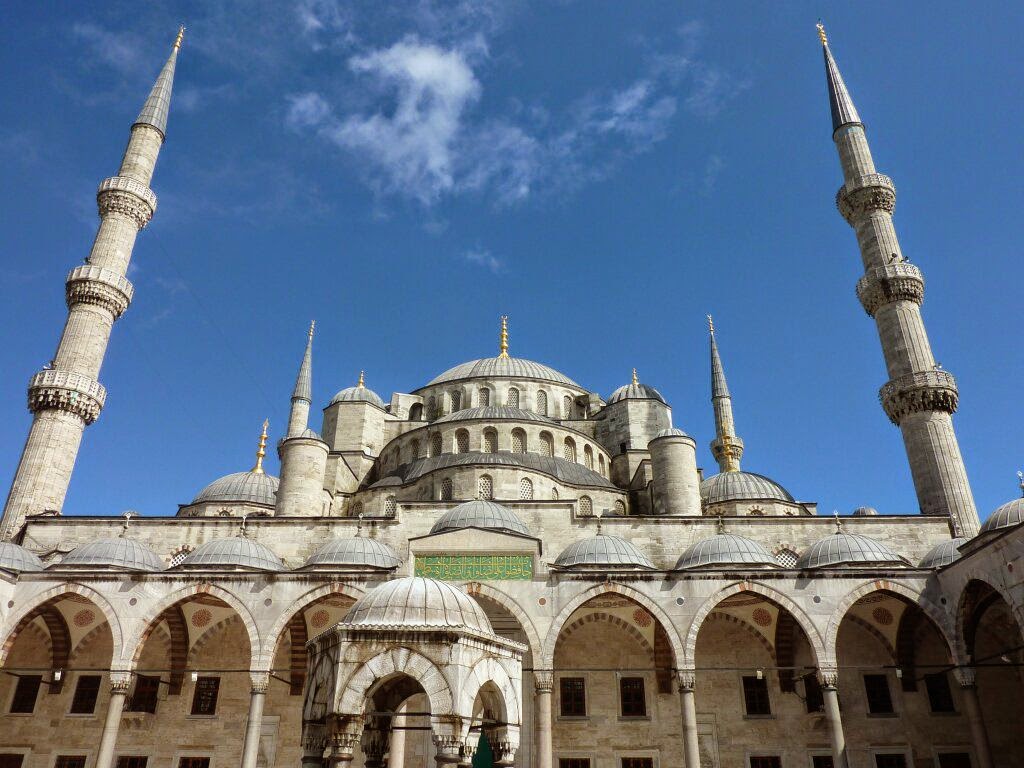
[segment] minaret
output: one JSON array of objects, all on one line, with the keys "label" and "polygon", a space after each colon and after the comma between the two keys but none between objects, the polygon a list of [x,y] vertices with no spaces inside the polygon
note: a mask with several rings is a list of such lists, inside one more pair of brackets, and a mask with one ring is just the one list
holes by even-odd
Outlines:
[{"label": "minaret", "polygon": [[71,270],[66,281],[67,320],[54,359],[29,381],[28,408],[35,416],[5,505],[0,532],[0,539],[12,538],[21,527],[27,515],[61,511],[85,427],[97,420],[107,395],[98,378],[114,321],[129,307],[134,287],[125,277],[138,231],[145,227],[155,211],[157,200],[149,185],[164,138],[176,61],[185,29],[181,27],[172,50],[130,132],[130,138],[117,175],[103,180],[97,192],[100,225],[86,263]]},{"label": "minaret", "polygon": [[973,537],[979,529],[978,516],[951,420],[958,403],[958,390],[953,376],[936,365],[920,312],[925,282],[919,269],[908,262],[902,254],[892,219],[896,193],[891,178],[876,172],[863,125],[830,50],[823,26],[817,25],[822,44],[832,119],[833,139],[837,147],[845,182],[836,195],[838,210],[856,232],[865,272],[856,287],[857,295],[867,314],[875,319],[890,379],[881,389],[878,397],[889,419],[901,429],[922,514],[949,515],[955,535]]},{"label": "minaret", "polygon": [[311,403],[312,363],[312,344],[315,326],[315,319],[310,325],[307,336],[307,342],[291,399],[291,406],[287,433],[285,437],[294,437],[304,432],[308,426],[308,416]]},{"label": "minaret", "polygon": [[712,317],[708,315],[710,342],[711,370],[711,390],[716,429],[716,438],[711,442],[710,447],[721,472],[739,471],[741,458],[744,448],[744,443],[736,434],[734,425],[731,399],[717,345]]}]

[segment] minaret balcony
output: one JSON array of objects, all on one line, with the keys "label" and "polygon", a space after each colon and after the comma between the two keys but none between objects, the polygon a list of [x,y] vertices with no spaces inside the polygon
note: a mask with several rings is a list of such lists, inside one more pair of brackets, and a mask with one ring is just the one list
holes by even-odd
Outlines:
[{"label": "minaret balcony", "polygon": [[100,215],[103,216],[111,212],[123,214],[134,220],[139,229],[144,228],[154,214],[157,206],[157,196],[147,185],[129,177],[115,176],[102,180],[97,192],[97,201]]},{"label": "minaret balcony", "polygon": [[87,424],[93,423],[98,417],[105,403],[106,389],[97,381],[87,376],[70,371],[56,370],[44,370],[34,375],[30,381],[28,391],[28,406],[30,411],[35,412],[51,409],[64,410],[78,415]]},{"label": "minaret balcony", "polygon": [[116,319],[126,310],[133,296],[134,288],[131,282],[115,271],[89,264],[75,267],[68,275],[66,282],[66,300],[69,308],[78,303],[93,304],[104,308],[111,312]]},{"label": "minaret balcony", "polygon": [[892,215],[896,200],[895,187],[890,177],[883,174],[874,173],[864,175],[850,180],[841,187],[836,194],[836,206],[846,221],[852,225],[858,217],[880,211]]},{"label": "minaret balcony", "polygon": [[952,414],[958,409],[958,391],[954,375],[939,369],[935,370],[916,372],[897,377],[886,383],[879,391],[879,401],[892,423],[898,426],[904,417],[912,413],[937,411]]},{"label": "minaret balcony", "polygon": [[897,301],[910,301],[918,305],[922,304],[924,292],[924,280],[921,271],[914,265],[904,262],[895,263],[868,269],[863,277],[857,282],[856,293],[866,313],[873,317],[880,306]]}]

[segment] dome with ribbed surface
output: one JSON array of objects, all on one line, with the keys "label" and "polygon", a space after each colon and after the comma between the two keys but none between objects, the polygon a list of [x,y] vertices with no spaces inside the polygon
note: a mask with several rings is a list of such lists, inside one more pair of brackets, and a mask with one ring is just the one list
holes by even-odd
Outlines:
[{"label": "dome with ribbed surface", "polygon": [[264,472],[249,471],[229,474],[214,481],[201,490],[193,500],[192,504],[218,502],[239,502],[257,504],[274,507],[280,479]]},{"label": "dome with ribbed surface", "polygon": [[526,526],[512,511],[501,505],[489,500],[479,499],[461,504],[443,513],[430,530],[430,535],[468,528],[481,528],[529,536],[530,532]]},{"label": "dome with ribbed surface", "polygon": [[686,549],[677,562],[674,569],[678,570],[723,565],[764,565],[779,566],[778,560],[762,545],[750,539],[732,534],[721,533],[695,543]]},{"label": "dome with ribbed surface", "polygon": [[755,473],[739,471],[719,473],[706,479],[701,483],[700,492],[703,501],[707,504],[729,501],[748,500],[773,500],[793,502],[793,498],[785,488],[766,477]]},{"label": "dome with ribbed surface", "polygon": [[676,428],[667,428],[669,429],[664,429],[658,432],[653,439],[656,439],[664,437],[690,437],[683,430]]},{"label": "dome with ribbed surface", "polygon": [[640,383],[633,383],[617,388],[609,397],[607,401],[608,405],[627,399],[652,399],[660,402],[665,403],[663,396],[654,388],[648,385]]},{"label": "dome with ribbed surface", "polygon": [[885,545],[867,536],[842,532],[836,532],[817,541],[800,556],[795,567],[799,569],[809,569],[843,565],[860,565],[873,564],[906,565],[905,561]]},{"label": "dome with ribbed surface", "polygon": [[630,542],[617,536],[599,534],[595,536],[575,542],[564,549],[556,559],[554,565],[560,568],[594,567],[605,568],[636,568],[653,569],[654,565],[645,555]]},{"label": "dome with ribbed surface", "polygon": [[33,553],[22,547],[11,542],[4,541],[0,543],[0,569],[17,572],[31,572],[43,570],[44,565],[41,559]]},{"label": "dome with ribbed surface", "polygon": [[422,577],[406,577],[387,582],[371,590],[357,600],[342,621],[342,625],[357,626],[419,627],[461,627],[490,635],[495,634],[482,607],[471,597],[449,583]]},{"label": "dome with ribbed surface", "polygon": [[958,548],[968,541],[964,538],[955,538],[948,541],[941,542],[933,547],[924,557],[921,561],[919,567],[925,569],[939,568],[950,564],[960,558],[961,554]]},{"label": "dome with ribbed surface", "polygon": [[84,544],[71,551],[55,566],[62,568],[68,567],[83,568],[110,567],[139,571],[158,571],[164,569],[164,563],[158,555],[140,542],[132,538],[122,536],[117,538],[102,539]]},{"label": "dome with ribbed surface", "polygon": [[994,511],[981,527],[980,532],[986,533],[1018,525],[1024,522],[1024,499],[1018,498],[999,507]]},{"label": "dome with ribbed surface", "polygon": [[368,567],[382,569],[392,569],[401,564],[401,558],[387,545],[374,539],[358,536],[353,538],[336,538],[321,546],[306,560],[305,567],[309,568],[350,567]]},{"label": "dome with ribbed surface", "polygon": [[473,420],[504,420],[527,421],[547,423],[555,423],[552,419],[530,411],[508,406],[487,406],[459,410],[436,420],[433,424]]},{"label": "dome with ribbed surface", "polygon": [[853,516],[878,516],[879,512],[875,508],[868,506],[857,507],[853,512]]},{"label": "dome with ribbed surface", "polygon": [[187,555],[177,567],[182,568],[238,568],[251,570],[282,571],[286,569],[284,563],[267,547],[242,536],[213,539],[199,546]]},{"label": "dome with ribbed surface", "polygon": [[458,380],[478,378],[514,378],[542,380],[557,383],[576,388],[580,388],[578,384],[563,374],[545,365],[525,359],[510,357],[494,357],[469,361],[453,367],[430,381],[426,386],[430,386]]},{"label": "dome with ribbed surface", "polygon": [[332,404],[343,402],[365,402],[370,403],[382,409],[386,408],[382,398],[372,390],[364,386],[353,386],[341,390],[334,395],[330,402]]}]

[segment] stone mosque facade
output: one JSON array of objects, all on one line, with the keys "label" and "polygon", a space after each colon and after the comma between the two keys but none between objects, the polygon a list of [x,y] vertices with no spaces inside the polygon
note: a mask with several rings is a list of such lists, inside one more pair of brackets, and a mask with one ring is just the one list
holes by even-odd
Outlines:
[{"label": "stone mosque facade", "polygon": [[856,236],[865,268],[855,293],[878,330],[889,378],[878,395],[885,413],[902,434],[920,506],[919,514],[881,516],[869,507],[833,517],[742,463],[743,447],[715,331],[710,329],[710,394],[717,429],[709,449],[672,423],[670,405],[637,376],[605,398],[551,367],[511,355],[504,318],[496,356],[466,362],[385,401],[361,379],[328,400],[320,424],[313,423],[313,328],[309,332],[279,450],[280,479],[265,472],[266,423],[252,468],[216,479],[174,513],[147,517],[64,515],[65,495],[85,428],[99,417],[107,394],[98,377],[112,327],[133,298],[126,275],[136,237],[157,210],[150,182],[165,135],[181,34],[132,129],[119,171],[98,187],[99,229],[88,258],[66,278],[67,320],[53,362],[29,380],[31,427],[4,510],[0,546],[0,768],[129,768],[510,766],[544,768],[1002,768],[1024,765],[1022,660],[1024,499],[1008,501],[981,527],[951,421],[959,399],[954,377],[936,365],[922,319],[923,274],[903,256],[893,223],[895,186],[875,168],[862,123],[821,30],[833,133],[843,175],[836,205]]}]

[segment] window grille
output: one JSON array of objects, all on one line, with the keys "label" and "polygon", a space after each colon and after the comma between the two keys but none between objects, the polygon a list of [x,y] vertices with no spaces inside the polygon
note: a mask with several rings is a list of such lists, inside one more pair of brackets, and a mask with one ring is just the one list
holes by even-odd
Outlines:
[{"label": "window grille", "polygon": [[540,436],[542,450],[541,451],[542,455],[548,457],[553,457],[553,439],[550,433],[544,432]]},{"label": "window grille", "polygon": [[420,456],[420,441],[417,439],[412,439],[410,446],[410,460],[417,460]]},{"label": "window grille", "polygon": [[788,548],[784,548],[775,555],[779,563],[784,567],[789,568],[793,568],[796,564],[798,560],[798,554]]},{"label": "window grille", "polygon": [[440,500],[445,501],[449,501],[453,499],[453,483],[450,478],[446,478],[441,481]]},{"label": "window grille", "polygon": [[397,512],[397,501],[395,496],[388,496],[385,501],[385,505],[384,509],[386,517],[394,517]]},{"label": "window grille", "polygon": [[743,676],[742,681],[746,715],[763,716],[771,715],[771,710],[767,679],[763,676],[759,678],[755,676]]},{"label": "window grille", "polygon": [[351,512],[351,517],[359,517],[363,512],[363,504],[360,502],[356,502],[352,505]]},{"label": "window grille", "polygon": [[573,402],[570,396],[566,395],[563,399],[563,418],[571,418],[572,414],[572,406]]},{"label": "window grille", "polygon": [[576,449],[575,442],[570,438],[565,438],[563,456],[566,461],[575,462],[576,460]]},{"label": "window grille", "polygon": [[559,499],[559,492],[557,488],[553,487],[551,491],[551,500],[555,500]]},{"label": "window grille", "polygon": [[598,459],[599,473],[603,476],[605,476],[605,461],[603,455],[598,454]]},{"label": "window grille", "polygon": [[584,454],[585,466],[590,470],[594,470],[594,456],[592,448],[588,444],[584,449]]},{"label": "window grille", "polygon": [[559,683],[560,713],[562,717],[585,717],[587,713],[585,679],[581,677],[561,677]]},{"label": "window grille", "polygon": [[579,498],[578,507],[580,516],[588,517],[593,515],[593,504],[592,499],[588,496],[583,496]]},{"label": "window grille", "polygon": [[130,698],[126,710],[130,712],[136,712],[155,713],[160,682],[160,678],[156,676],[144,675],[139,674],[136,678],[134,693]]},{"label": "window grille", "polygon": [[437,402],[435,396],[430,396],[427,403],[427,420],[432,421],[437,418]]},{"label": "window grille", "polygon": [[497,453],[497,435],[496,431],[492,429],[488,429],[483,433],[484,445],[484,453]]},{"label": "window grille", "polygon": [[179,549],[173,552],[170,561],[169,567],[173,568],[181,563],[194,548],[189,545],[182,545]]},{"label": "window grille", "polygon": [[489,407],[489,389],[485,388],[480,388],[478,391],[478,405],[481,407]]},{"label": "window grille", "polygon": [[435,457],[441,455],[443,448],[442,437],[440,433],[436,433],[431,436],[431,456]]},{"label": "window grille", "polygon": [[625,515],[626,511],[625,505],[621,500],[617,500],[614,504],[614,515]]},{"label": "window grille", "polygon": [[534,487],[532,481],[527,478],[521,478],[520,485],[519,498],[522,500],[532,500],[534,496]]},{"label": "window grille", "polygon": [[211,716],[215,714],[219,692],[220,677],[212,676],[200,676],[196,680],[192,704],[191,714]]},{"label": "window grille", "polygon": [[451,409],[453,412],[456,411],[461,410],[461,391],[452,391],[449,396],[450,397]]},{"label": "window grille", "polygon": [[643,677],[621,677],[620,682],[620,693],[621,715],[625,717],[646,717],[647,713],[646,706],[644,681]]},{"label": "window grille", "polygon": [[494,499],[493,480],[489,475],[484,475],[480,477],[478,484],[478,488],[479,498],[489,500]]},{"label": "window grille", "polygon": [[522,454],[527,452],[526,437],[525,431],[521,429],[515,429],[512,433],[512,453]]},{"label": "window grille", "polygon": [[537,408],[537,412],[541,415],[546,416],[548,415],[548,397],[546,391],[539,391],[537,394],[537,400],[536,404]]},{"label": "window grille", "polygon": [[507,397],[507,405],[510,407],[519,408],[519,390],[513,387],[508,390]]},{"label": "window grille", "polygon": [[465,454],[469,452],[469,448],[470,440],[468,430],[459,430],[456,435],[456,449],[458,454]]}]

